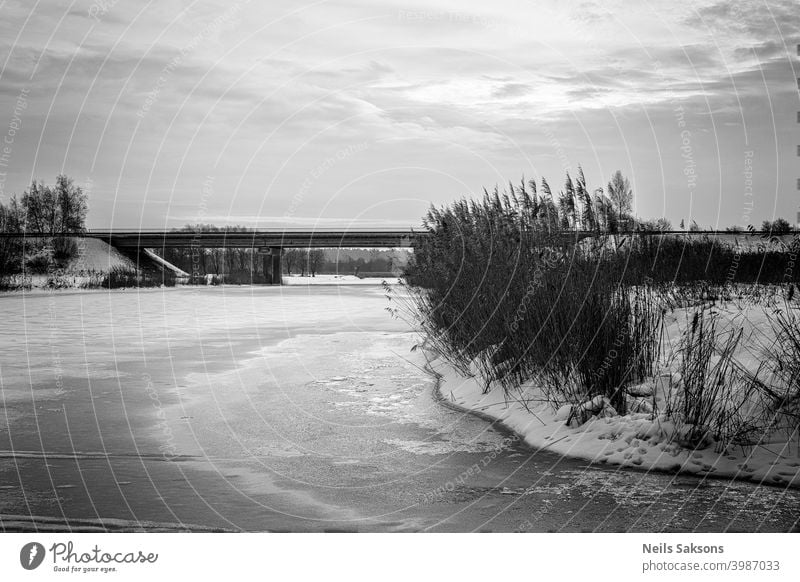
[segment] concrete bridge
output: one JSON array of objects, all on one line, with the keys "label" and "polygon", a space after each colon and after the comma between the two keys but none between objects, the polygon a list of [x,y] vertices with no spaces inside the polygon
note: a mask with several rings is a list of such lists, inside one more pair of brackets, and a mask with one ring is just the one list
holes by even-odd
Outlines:
[{"label": "concrete bridge", "polygon": [[[204,231],[182,230],[87,230],[66,236],[100,239],[128,255],[138,255],[145,250],[164,250],[170,248],[198,249],[205,248],[251,248],[264,255],[265,271],[270,273],[272,284],[280,284],[282,249],[301,248],[412,248],[422,234],[407,230],[353,229],[342,230],[322,229],[268,229],[237,231],[215,230]],[[0,238],[49,238],[53,235],[36,233],[6,233],[0,233]]]},{"label": "concrete bridge", "polygon": [[272,284],[280,284],[282,250],[289,248],[350,248],[354,247],[389,248],[412,247],[418,235],[409,230],[307,230],[272,229],[244,231],[174,231],[138,230],[134,231],[114,230],[104,231],[90,230],[85,232],[84,236],[100,239],[121,250],[138,251],[143,248],[154,249],[181,248],[197,249],[202,248],[251,248],[264,255],[269,255],[269,269]]}]

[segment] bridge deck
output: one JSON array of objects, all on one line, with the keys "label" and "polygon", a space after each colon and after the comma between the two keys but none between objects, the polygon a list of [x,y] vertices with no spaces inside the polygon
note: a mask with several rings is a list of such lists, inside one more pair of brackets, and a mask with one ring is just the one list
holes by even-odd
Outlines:
[{"label": "bridge deck", "polygon": [[189,231],[140,231],[130,232],[115,230],[113,231],[87,231],[85,236],[101,239],[118,248],[183,248],[200,247],[209,248],[236,247],[255,248],[262,247],[279,248],[350,247],[373,247],[382,248],[411,247],[418,234],[409,230],[377,231],[276,230],[241,231],[236,232],[212,231],[193,232]]}]

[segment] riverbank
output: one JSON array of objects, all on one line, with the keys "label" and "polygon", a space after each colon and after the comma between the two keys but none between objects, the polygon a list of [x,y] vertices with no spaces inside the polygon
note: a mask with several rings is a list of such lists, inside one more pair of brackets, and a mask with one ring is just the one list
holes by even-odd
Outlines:
[{"label": "riverbank", "polygon": [[639,471],[654,471],[692,475],[706,478],[748,481],[760,485],[800,489],[800,460],[797,455],[797,444],[775,443],[720,453],[711,448],[693,450],[685,448],[667,438],[658,420],[648,413],[631,413],[626,415],[593,417],[580,426],[567,426],[565,410],[554,411],[550,405],[540,403],[543,395],[533,386],[522,387],[516,399],[508,399],[499,387],[486,393],[477,377],[465,377],[441,360],[433,360],[427,367],[437,377],[436,395],[445,405],[477,416],[489,422],[502,424],[530,447],[602,465],[615,465]]},{"label": "riverbank", "polygon": [[65,290],[86,290],[131,287],[151,287],[174,286],[176,280],[187,280],[189,275],[169,263],[148,249],[124,253],[102,240],[90,238],[74,238],[75,252],[71,259],[60,262],[45,254],[40,255],[42,261],[34,268],[30,265],[20,273],[0,276],[0,292],[20,292]]}]

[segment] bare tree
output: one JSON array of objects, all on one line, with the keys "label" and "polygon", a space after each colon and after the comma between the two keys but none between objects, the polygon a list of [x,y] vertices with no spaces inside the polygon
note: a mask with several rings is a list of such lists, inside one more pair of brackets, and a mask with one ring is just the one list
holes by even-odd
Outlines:
[{"label": "bare tree", "polygon": [[302,264],[304,257],[303,252],[299,249],[285,249],[283,253],[283,259],[287,275],[291,275],[293,267]]},{"label": "bare tree", "polygon": [[[7,274],[18,272],[21,266],[23,251],[23,247],[21,239],[17,238],[0,238],[0,278]],[[21,232],[22,212],[17,202],[16,197],[12,197],[7,207],[0,201],[0,232],[13,233]]]},{"label": "bare tree", "polygon": [[614,205],[617,212],[620,218],[626,217],[632,210],[633,192],[629,180],[625,178],[620,170],[617,170],[608,185],[608,189],[609,197]]},{"label": "bare tree", "polygon": [[313,250],[309,250],[307,255],[308,269],[312,277],[315,277],[318,270],[321,266],[325,259],[325,254],[323,250],[319,249],[315,249]]},{"label": "bare tree", "polygon": [[57,176],[55,187],[50,187],[41,182],[32,182],[30,187],[23,193],[20,204],[23,216],[25,230],[39,234],[55,235],[81,232],[84,228],[87,211],[87,197],[80,187],[75,186],[73,180],[65,175],[61,174]]},{"label": "bare tree", "polygon": [[85,221],[88,210],[87,197],[80,187],[75,186],[73,179],[63,174],[57,176],[54,194],[59,222],[56,232],[62,233],[72,233],[84,231]]},{"label": "bare tree", "polygon": [[23,194],[18,204],[21,230],[52,237],[49,241],[40,241],[32,247],[41,250],[49,247],[47,253],[58,262],[65,263],[77,253],[77,243],[68,235],[83,232],[88,207],[86,194],[66,175],[58,174],[55,186],[48,186],[41,182],[33,181],[28,189]]}]

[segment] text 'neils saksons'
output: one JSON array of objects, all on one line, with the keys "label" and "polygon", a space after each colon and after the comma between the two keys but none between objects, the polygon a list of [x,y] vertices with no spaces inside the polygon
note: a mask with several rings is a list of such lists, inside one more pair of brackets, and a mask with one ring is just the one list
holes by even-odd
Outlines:
[{"label": "text 'neils saksons'", "polygon": [[724,547],[721,545],[714,545],[678,544],[674,545],[663,543],[657,544],[643,544],[643,553],[657,553],[661,554],[670,553],[686,554],[691,553],[716,553],[720,554],[724,553]]}]

